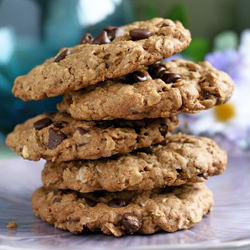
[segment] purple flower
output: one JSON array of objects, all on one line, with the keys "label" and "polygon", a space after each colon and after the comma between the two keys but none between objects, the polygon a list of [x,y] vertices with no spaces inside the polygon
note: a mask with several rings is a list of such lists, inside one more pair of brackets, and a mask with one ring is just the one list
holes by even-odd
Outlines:
[{"label": "purple flower", "polygon": [[235,50],[226,50],[224,51],[218,51],[210,53],[206,55],[205,60],[206,60],[212,64],[216,69],[223,71],[229,74],[235,82],[239,84],[240,83],[244,81],[245,77],[245,67],[243,57],[241,53]]}]

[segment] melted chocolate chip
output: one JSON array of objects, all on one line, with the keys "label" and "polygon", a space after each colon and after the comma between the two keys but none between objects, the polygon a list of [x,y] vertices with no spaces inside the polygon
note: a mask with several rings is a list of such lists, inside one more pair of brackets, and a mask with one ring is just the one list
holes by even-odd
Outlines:
[{"label": "melted chocolate chip", "polygon": [[96,206],[97,202],[91,199],[87,198],[85,198],[85,200],[88,206],[89,205],[91,207],[92,207]]},{"label": "melted chocolate chip", "polygon": [[61,132],[58,133],[58,132],[51,128],[49,130],[49,137],[48,144],[48,148],[52,150],[53,149],[55,149],[65,138],[66,140],[66,135]]},{"label": "melted chocolate chip", "polygon": [[51,123],[52,125],[52,120],[49,118],[45,118],[41,119],[37,121],[33,124],[33,126],[35,129],[40,130],[50,125]]},{"label": "melted chocolate chip", "polygon": [[55,125],[53,126],[60,129],[63,128],[63,122],[56,122],[52,125]]},{"label": "melted chocolate chip", "polygon": [[165,73],[161,75],[161,79],[166,83],[174,83],[178,80],[181,79],[181,76],[177,74],[173,73]]},{"label": "melted chocolate chip", "polygon": [[108,206],[115,208],[123,207],[126,206],[126,202],[124,200],[118,199],[113,199],[108,202]]},{"label": "melted chocolate chip", "polygon": [[78,127],[77,130],[81,135],[83,135],[87,133],[88,133],[88,131],[80,127]]},{"label": "melted chocolate chip", "polygon": [[138,29],[140,28],[136,29],[130,30],[129,34],[130,34],[131,39],[135,41],[136,40],[146,39],[147,38],[151,36],[152,35],[150,31],[146,29]]},{"label": "melted chocolate chip", "polygon": [[148,79],[146,74],[140,71],[135,71],[131,73],[126,76],[126,83],[133,84],[133,83],[142,82],[146,81]]},{"label": "melted chocolate chip", "polygon": [[163,137],[165,137],[168,132],[168,126],[165,124],[161,124],[161,127],[159,129],[160,132]]},{"label": "melted chocolate chip", "polygon": [[62,60],[68,55],[72,52],[68,49],[63,50],[55,59],[54,62],[58,62]]},{"label": "melted chocolate chip", "polygon": [[125,227],[126,231],[130,234],[132,234],[136,232],[141,228],[142,224],[141,220],[134,214],[132,213],[125,213],[122,218],[122,222],[121,220],[123,226]]},{"label": "melted chocolate chip", "polygon": [[82,37],[80,41],[80,44],[91,44],[93,41],[94,40],[91,34],[89,33],[85,33]]},{"label": "melted chocolate chip", "polygon": [[166,67],[164,65],[157,63],[159,64],[154,64],[149,66],[148,68],[148,72],[154,80],[156,78],[161,78],[161,77],[166,71]]},{"label": "melted chocolate chip", "polygon": [[110,39],[109,39],[107,31],[102,31],[102,32],[99,36],[94,39],[93,44],[100,44],[98,45],[110,43]]},{"label": "melted chocolate chip", "polygon": [[111,41],[115,39],[117,37],[121,35],[125,32],[125,30],[119,27],[111,26],[107,26],[102,30],[107,31],[108,35],[108,37],[109,37]]}]

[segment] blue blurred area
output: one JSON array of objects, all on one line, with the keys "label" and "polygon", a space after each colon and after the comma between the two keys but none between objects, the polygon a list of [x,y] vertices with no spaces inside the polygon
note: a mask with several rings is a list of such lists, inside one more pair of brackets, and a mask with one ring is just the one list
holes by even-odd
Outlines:
[{"label": "blue blurred area", "polygon": [[53,0],[49,1],[39,0],[2,0],[0,3],[0,105],[0,132],[5,134],[12,130],[15,124],[23,122],[28,118],[43,112],[51,112],[56,111],[56,103],[60,101],[61,97],[49,98],[45,100],[25,102],[14,97],[11,92],[14,80],[17,76],[25,74],[35,66],[41,63],[47,58],[55,56],[60,48],[73,46],[79,43],[80,38],[86,31],[90,32],[95,36],[107,25],[115,25],[119,26],[132,21],[133,17],[130,1],[114,0]]}]

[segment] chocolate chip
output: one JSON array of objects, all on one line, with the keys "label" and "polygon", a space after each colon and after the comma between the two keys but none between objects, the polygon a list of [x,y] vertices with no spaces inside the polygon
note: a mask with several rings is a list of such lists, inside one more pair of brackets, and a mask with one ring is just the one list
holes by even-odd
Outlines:
[{"label": "chocolate chip", "polygon": [[140,71],[135,71],[131,73],[126,76],[126,83],[133,84],[133,83],[142,82],[146,81],[148,78],[146,74]]},{"label": "chocolate chip", "polygon": [[87,133],[88,133],[88,131],[80,127],[78,127],[77,130],[81,135],[83,135]]},{"label": "chocolate chip", "polygon": [[163,75],[166,71],[166,67],[164,65],[160,64],[152,64],[154,65],[150,65],[148,68],[148,72],[151,76],[153,79],[158,78],[160,78],[162,74]]},{"label": "chocolate chip", "polygon": [[89,33],[85,33],[82,37],[80,41],[80,44],[91,44],[93,41],[94,40],[91,34]]},{"label": "chocolate chip", "polygon": [[42,119],[41,119],[35,122],[33,125],[35,129],[40,130],[50,125],[51,123],[52,125],[52,120],[49,118],[44,118]]},{"label": "chocolate chip", "polygon": [[54,130],[55,129],[50,128],[49,131],[49,135],[48,148],[51,149],[51,150],[56,148],[66,137],[66,135],[65,134],[61,132],[59,133]]},{"label": "chocolate chip", "polygon": [[170,26],[168,24],[164,23],[160,26],[162,27],[160,28]]},{"label": "chocolate chip", "polygon": [[138,151],[143,152],[147,154],[152,154],[153,152],[153,147],[152,146],[144,148],[143,148]]},{"label": "chocolate chip", "polygon": [[63,50],[55,59],[54,62],[58,62],[62,60],[68,55],[72,52],[68,49]]},{"label": "chocolate chip", "polygon": [[53,126],[60,129],[63,128],[63,122],[56,122],[52,125],[55,125]]},{"label": "chocolate chip", "polygon": [[93,44],[105,44],[110,43],[110,40],[106,31],[102,31],[102,32],[99,36],[94,39]]},{"label": "chocolate chip", "polygon": [[199,174],[196,176],[206,179],[208,179],[208,173],[202,173],[204,174]]},{"label": "chocolate chip", "polygon": [[166,83],[174,83],[178,80],[181,79],[181,76],[177,74],[173,73],[166,73],[162,74],[160,78]]},{"label": "chocolate chip", "polygon": [[151,36],[151,32],[149,30],[145,29],[141,29],[137,28],[137,29],[130,30],[130,32],[129,33],[132,40],[139,40],[147,38]]},{"label": "chocolate chip", "polygon": [[126,202],[124,200],[118,199],[113,199],[108,202],[108,206],[115,208],[123,207],[126,206]]},{"label": "chocolate chip", "polygon": [[56,203],[61,202],[62,198],[56,197],[53,201],[52,203]]},{"label": "chocolate chip", "polygon": [[165,124],[161,124],[161,128],[160,126],[159,131],[164,138],[168,132],[168,126]]},{"label": "chocolate chip", "polygon": [[136,232],[141,228],[142,224],[141,220],[134,214],[132,213],[125,213],[122,218],[122,224],[125,228],[128,233],[131,234],[135,233]]},{"label": "chocolate chip", "polygon": [[94,207],[97,203],[97,202],[91,199],[87,198],[85,198],[85,200],[88,206],[89,204],[90,207]]},{"label": "chocolate chip", "polygon": [[125,30],[119,27],[111,26],[107,26],[102,30],[107,31],[108,35],[108,37],[109,37],[111,41],[115,39],[117,37],[121,35],[125,32]]}]

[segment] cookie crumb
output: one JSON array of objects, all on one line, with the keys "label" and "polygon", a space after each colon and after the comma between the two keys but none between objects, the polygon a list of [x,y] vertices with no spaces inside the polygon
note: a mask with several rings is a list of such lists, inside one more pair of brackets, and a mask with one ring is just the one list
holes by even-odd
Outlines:
[{"label": "cookie crumb", "polygon": [[8,223],[7,228],[17,228],[18,226],[18,224],[14,221],[12,221]]}]

